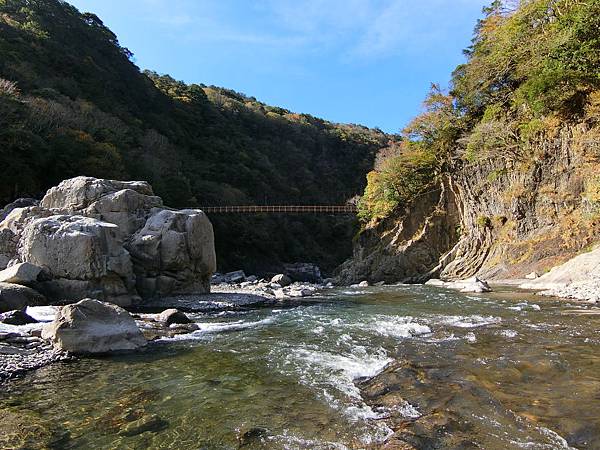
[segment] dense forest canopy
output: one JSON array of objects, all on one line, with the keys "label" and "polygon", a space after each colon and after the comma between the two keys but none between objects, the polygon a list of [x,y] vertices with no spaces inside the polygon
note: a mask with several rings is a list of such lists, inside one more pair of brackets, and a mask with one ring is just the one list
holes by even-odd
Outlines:
[{"label": "dense forest canopy", "polygon": [[[425,111],[411,122],[404,131],[404,140],[391,152],[387,148],[385,156],[368,176],[369,181],[360,205],[360,215],[365,223],[374,223],[389,216],[399,208],[405,207],[433,186],[440,175],[465,165],[498,158],[518,161],[524,168],[533,158],[544,158],[533,150],[557,137],[559,132],[569,125],[579,124],[589,129],[586,150],[597,164],[600,153],[592,141],[599,142],[600,100],[600,2],[593,0],[533,0],[507,1],[495,0],[484,12],[484,18],[477,23],[472,44],[465,52],[468,61],[455,69],[448,94],[435,85],[424,104]],[[600,175],[594,180],[588,180],[587,195],[600,213]]]},{"label": "dense forest canopy", "polygon": [[[0,201],[6,203],[20,196],[39,196],[44,190],[65,178],[81,175],[120,179],[141,179],[150,181],[158,194],[172,207],[235,204],[317,204],[340,203],[361,192],[378,150],[388,145],[392,137],[361,126],[334,124],[314,117],[263,104],[252,97],[218,87],[183,83],[165,75],[139,70],[131,61],[132,53],[120,45],[116,36],[93,14],[84,14],[61,0],[0,0],[0,164],[3,182],[0,186]],[[235,218],[213,217],[221,268],[266,269],[271,262],[315,261],[330,269],[350,255],[352,224],[348,219],[311,217],[262,217]]]}]

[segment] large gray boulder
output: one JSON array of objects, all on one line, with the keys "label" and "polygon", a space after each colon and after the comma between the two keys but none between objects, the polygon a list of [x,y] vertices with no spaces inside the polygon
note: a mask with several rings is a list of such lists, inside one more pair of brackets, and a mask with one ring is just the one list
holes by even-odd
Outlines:
[{"label": "large gray boulder", "polygon": [[[87,297],[93,297],[127,307],[140,299],[140,293],[145,299],[174,294],[196,294],[209,292],[209,280],[216,267],[212,224],[201,210],[176,211],[163,208],[162,200],[154,194],[147,182],[106,180],[87,177],[77,177],[62,182],[48,191],[38,206],[15,208],[0,222],[0,271],[20,263],[31,263],[43,269],[43,279],[30,284],[52,301],[74,301]],[[16,281],[12,273],[4,273],[9,281]],[[136,258],[130,258],[130,251]]]},{"label": "large gray boulder", "polygon": [[58,349],[78,354],[96,354],[140,349],[147,343],[142,333],[129,313],[118,306],[93,299],[85,299],[74,304],[61,307],[54,320],[43,328],[42,337],[52,342],[53,346]]},{"label": "large gray boulder", "polygon": [[17,208],[23,208],[27,207],[36,206],[39,204],[39,200],[34,199],[30,198],[20,198],[7,205],[2,209],[0,211],[0,221],[4,220],[8,214]]},{"label": "large gray boulder", "polygon": [[137,278],[137,290],[143,298],[153,298],[173,294],[193,294],[210,292],[210,278],[216,269],[216,257],[214,247],[214,237],[212,225],[205,214],[199,210],[155,210],[153,215],[149,217],[144,227],[133,235],[127,247],[131,253]]},{"label": "large gray boulder", "polygon": [[18,263],[4,270],[0,271],[0,282],[17,284],[27,286],[37,283],[39,277],[42,271],[40,267],[34,265],[26,262],[27,263]]},{"label": "large gray boulder", "polygon": [[17,247],[23,231],[29,222],[41,217],[47,217],[53,214],[52,212],[43,208],[36,206],[31,207],[15,208],[0,222],[0,269],[6,268],[10,262],[17,258]]},{"label": "large gray boulder", "polygon": [[47,301],[45,297],[36,291],[28,287],[14,284],[4,283],[0,283],[0,313],[16,310],[20,310],[28,306],[42,306],[47,304]]},{"label": "large gray boulder", "polygon": [[57,186],[49,190],[41,201],[41,206],[65,214],[76,214],[95,218],[118,225],[119,231],[124,238],[128,238],[136,231],[143,227],[153,208],[162,207],[163,203],[160,197],[155,196],[151,187],[147,182],[139,181],[123,181],[99,179],[82,176],[63,181]]},{"label": "large gray boulder", "polygon": [[[88,294],[92,293],[103,300],[124,306],[130,305],[136,296],[133,270],[129,253],[124,249],[116,225],[91,218],[78,216],[57,215],[34,220],[27,225],[19,242],[18,251],[19,259],[45,269],[56,280],[40,283],[39,289],[54,300],[77,300]],[[64,290],[63,298],[56,298]]]},{"label": "large gray boulder", "polygon": [[322,283],[322,277],[320,268],[314,264],[310,263],[296,263],[292,264],[284,264],[284,268],[286,275],[290,277],[293,281],[313,283]]}]

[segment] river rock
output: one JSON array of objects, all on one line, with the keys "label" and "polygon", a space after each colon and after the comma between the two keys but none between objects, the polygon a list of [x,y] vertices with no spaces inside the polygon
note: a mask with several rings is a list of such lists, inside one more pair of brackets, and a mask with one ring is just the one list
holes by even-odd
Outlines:
[{"label": "river rock", "polygon": [[227,273],[224,275],[226,282],[231,283],[240,283],[246,280],[246,275],[243,270],[237,270],[239,271],[235,271]]},{"label": "river rock", "polygon": [[369,287],[369,282],[365,280],[366,281],[360,281],[362,282],[358,283],[358,287]]},{"label": "river rock", "polygon": [[491,292],[491,288],[489,286],[487,282],[483,281],[476,277],[472,277],[467,279],[456,281],[452,284],[451,288],[457,289],[464,293],[482,293]]},{"label": "river rock", "polygon": [[38,281],[38,277],[42,271],[41,267],[25,262],[27,263],[18,263],[4,270],[0,271],[0,282],[18,284],[27,286],[33,284]]},{"label": "river rock", "polygon": [[143,227],[153,208],[162,207],[163,203],[160,197],[155,196],[151,187],[147,182],[139,181],[123,181],[100,179],[81,176],[64,181],[48,191],[42,200],[41,205],[46,208],[65,214],[76,214],[99,219],[119,226],[119,232],[124,238],[128,238],[136,231]]},{"label": "river rock", "polygon": [[157,210],[148,219],[144,227],[133,235],[127,247],[130,251],[134,260],[138,290],[143,298],[151,298],[174,294],[196,294],[210,292],[210,279],[216,268],[216,257],[214,247],[214,237],[212,225],[205,214],[199,210],[183,210],[179,211]]},{"label": "river rock", "polygon": [[3,313],[0,314],[0,323],[11,325],[24,325],[38,322],[37,320],[30,316],[23,310],[16,310]]},{"label": "river rock", "polygon": [[119,435],[124,436],[135,436],[147,432],[151,432],[156,433],[168,427],[169,423],[155,414],[141,416],[141,418],[128,423],[119,431]]},{"label": "river rock", "polygon": [[284,287],[288,286],[292,284],[292,280],[287,275],[283,274],[279,274],[275,276],[271,279],[271,283],[275,283],[282,287]]},{"label": "river rock", "polygon": [[44,268],[52,277],[60,280],[39,284],[39,289],[53,300],[77,300],[93,292],[100,299],[124,306],[130,305],[136,296],[134,275],[129,253],[124,249],[116,225],[91,218],[66,215],[56,215],[34,220],[27,225],[19,242],[18,252],[20,259]]},{"label": "river rock", "polygon": [[442,287],[450,289],[458,290],[464,293],[482,293],[491,292],[492,290],[487,282],[483,281],[476,277],[472,277],[467,279],[455,281],[449,281],[449,282],[437,279],[431,279],[426,282],[425,285],[433,286]]},{"label": "river rock", "polygon": [[41,306],[47,304],[47,301],[45,297],[36,291],[28,287],[15,284],[4,283],[0,283],[0,313],[16,310],[20,310],[28,306]]},{"label": "river rock", "polygon": [[296,263],[292,264],[285,264],[284,267],[286,275],[290,277],[294,281],[303,282],[314,283],[318,284],[322,282],[322,276],[319,267],[314,264],[308,263]]},{"label": "river rock", "polygon": [[0,222],[4,220],[14,209],[18,208],[22,208],[39,205],[39,200],[31,198],[20,198],[7,205],[2,209],[0,211]]},{"label": "river rock", "polygon": [[146,345],[146,341],[134,320],[127,311],[118,306],[93,299],[85,299],[76,303],[62,307],[57,314],[54,321],[44,326],[42,337],[52,342],[53,346],[58,349],[78,354],[91,354],[138,349]]},{"label": "river rock", "polygon": [[[0,224],[0,270],[19,263],[30,263],[42,268],[43,277],[30,284],[52,301],[76,301],[86,297],[93,297],[127,307],[140,299],[140,294],[145,299],[166,295],[201,294],[209,291],[209,279],[215,269],[214,239],[212,226],[204,213],[198,210],[175,211],[163,208],[162,200],[154,194],[147,182],[106,180],[87,177],[77,177],[63,182],[47,192],[39,206],[15,207]],[[29,281],[15,279],[11,273],[4,279],[29,284]]]},{"label": "river rock", "polygon": [[176,309],[172,308],[164,311],[159,315],[158,320],[168,326],[172,324],[188,324],[194,321],[190,320],[186,314]]},{"label": "river rock", "polygon": [[531,272],[524,277],[529,280],[533,280],[539,278],[539,274],[536,272]]}]

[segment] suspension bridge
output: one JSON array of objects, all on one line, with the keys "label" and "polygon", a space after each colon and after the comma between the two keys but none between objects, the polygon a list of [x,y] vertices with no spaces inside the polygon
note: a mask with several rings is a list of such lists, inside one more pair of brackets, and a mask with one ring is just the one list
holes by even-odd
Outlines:
[{"label": "suspension bridge", "polygon": [[348,204],[344,205],[256,205],[228,206],[214,206],[198,207],[207,214],[252,214],[256,213],[285,214],[301,214],[305,213],[316,214],[357,214],[357,209],[355,205]]}]

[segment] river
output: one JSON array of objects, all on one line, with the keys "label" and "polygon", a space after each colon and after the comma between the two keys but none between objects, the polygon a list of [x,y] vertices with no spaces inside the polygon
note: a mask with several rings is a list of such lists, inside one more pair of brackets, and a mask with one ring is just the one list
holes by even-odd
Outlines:
[{"label": "river", "polygon": [[[408,439],[418,448],[548,449],[571,448],[600,448],[600,316],[582,315],[590,306],[554,299],[544,298],[506,288],[490,294],[464,294],[430,286],[391,286],[387,287],[332,289],[297,306],[193,316],[201,328],[194,333],[154,342],[142,353],[61,363],[49,366],[4,385],[0,397],[0,410],[29,448],[102,449],[116,448],[147,449],[319,449],[374,448],[392,435],[400,416]],[[417,376],[393,386],[396,404],[367,397],[356,381],[378,375],[387,365],[399,363]],[[442,427],[426,426],[443,416],[445,420]]]}]

